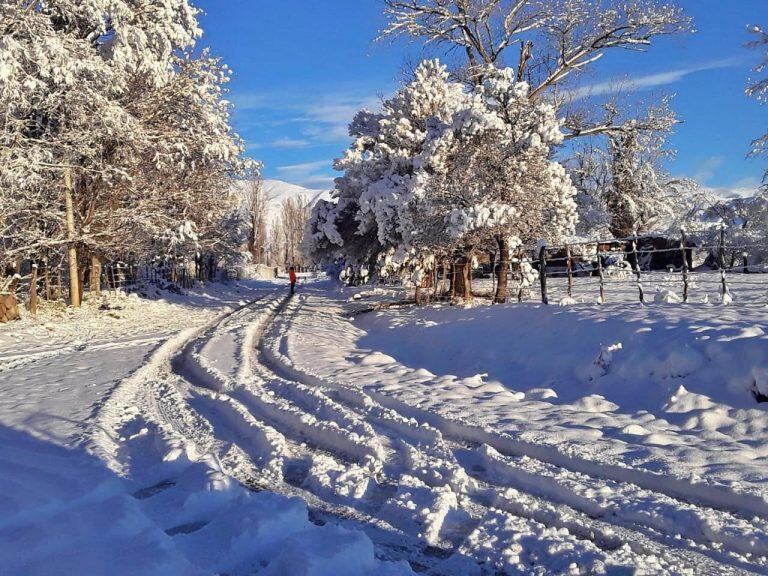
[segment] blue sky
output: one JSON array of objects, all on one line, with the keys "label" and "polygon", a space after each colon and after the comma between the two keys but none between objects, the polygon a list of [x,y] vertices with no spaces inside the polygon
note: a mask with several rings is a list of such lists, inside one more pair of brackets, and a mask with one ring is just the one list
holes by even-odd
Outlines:
[{"label": "blue sky", "polygon": [[[381,95],[390,95],[401,80],[405,61],[419,59],[419,48],[402,42],[376,43],[372,41],[383,24],[379,0],[199,0],[195,3],[206,12],[201,21],[205,32],[203,41],[234,70],[230,98],[235,104],[234,125],[247,144],[248,155],[264,163],[264,175],[313,188],[329,188],[334,174],[331,163],[349,143],[345,127],[357,109],[375,107]],[[705,185],[723,191],[755,188],[764,169],[762,161],[744,158],[751,139],[760,135],[768,124],[768,110],[745,97],[744,88],[759,55],[745,48],[747,24],[768,24],[768,0],[684,0],[678,1],[695,20],[696,34],[661,39],[646,53],[609,51],[583,82],[597,87],[626,77],[639,97],[662,90],[676,95],[672,104],[681,119],[670,144],[679,151],[670,168],[675,175],[696,178]]]}]

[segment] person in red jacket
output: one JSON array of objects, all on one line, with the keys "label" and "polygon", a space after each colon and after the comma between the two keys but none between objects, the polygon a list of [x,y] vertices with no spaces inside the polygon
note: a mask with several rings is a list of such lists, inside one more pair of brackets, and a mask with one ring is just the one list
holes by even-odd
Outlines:
[{"label": "person in red jacket", "polygon": [[297,279],[294,267],[290,267],[289,270],[290,292],[291,296],[294,295],[295,291],[295,287]]}]

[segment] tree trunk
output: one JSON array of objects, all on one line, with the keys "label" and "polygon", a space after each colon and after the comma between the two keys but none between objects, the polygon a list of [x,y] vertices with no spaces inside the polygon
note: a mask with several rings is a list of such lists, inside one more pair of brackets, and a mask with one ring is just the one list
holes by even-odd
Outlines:
[{"label": "tree trunk", "polygon": [[452,264],[451,275],[452,286],[451,287],[452,296],[463,298],[467,302],[472,301],[471,280],[471,256],[466,255],[462,255],[458,257],[457,261]]},{"label": "tree trunk", "polygon": [[44,264],[44,296],[46,300],[50,301],[52,296],[51,292],[50,275],[50,267],[48,261],[45,261]]},{"label": "tree trunk", "polygon": [[54,297],[57,301],[62,299],[62,272],[61,267],[57,267],[57,281],[56,288],[54,293]]},{"label": "tree trunk", "polygon": [[251,220],[251,226],[248,239],[248,250],[250,253],[255,264],[256,263],[260,263],[257,253],[256,246],[257,224],[256,218],[252,217]]},{"label": "tree trunk", "polygon": [[81,300],[81,295],[78,281],[79,279],[77,257],[77,252],[75,242],[75,234],[74,209],[72,195],[72,184],[71,173],[69,169],[65,169],[64,176],[64,187],[67,231],[69,243],[68,252],[69,275],[70,291],[70,303],[73,308],[80,308]]},{"label": "tree trunk", "polygon": [[85,283],[85,278],[86,266],[84,265],[78,267],[78,280],[79,294],[81,302],[82,302],[84,298]]},{"label": "tree trunk", "polygon": [[497,267],[495,271],[497,280],[496,290],[494,300],[495,303],[506,303],[508,291],[508,273],[510,261],[509,252],[509,240],[505,237],[501,236],[497,238],[499,250],[499,255]]},{"label": "tree trunk", "polygon": [[91,255],[91,264],[89,282],[89,290],[92,297],[96,297],[100,296],[101,276],[101,260],[99,256],[95,255]]},{"label": "tree trunk", "polygon": [[38,309],[37,279],[38,273],[38,268],[37,264],[33,264],[32,269],[30,284],[30,289],[28,303],[27,308],[31,314],[36,314]]}]

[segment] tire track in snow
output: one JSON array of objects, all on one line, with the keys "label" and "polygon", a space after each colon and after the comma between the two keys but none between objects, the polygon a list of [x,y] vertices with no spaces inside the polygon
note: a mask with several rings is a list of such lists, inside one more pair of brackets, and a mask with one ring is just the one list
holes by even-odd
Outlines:
[{"label": "tire track in snow", "polygon": [[[684,548],[695,554],[702,552],[721,562],[732,563],[747,569],[760,569],[742,557],[732,557],[731,552],[752,556],[764,556],[766,533],[760,526],[749,525],[746,532],[747,538],[738,541],[736,529],[751,521],[720,514],[719,520],[726,520],[719,526],[697,534],[698,524],[687,534],[692,542],[687,546],[676,541],[667,544],[662,541],[679,538],[673,531],[676,526],[675,519],[655,518],[642,513],[627,513],[620,507],[606,509],[568,487],[560,485],[551,470],[564,468],[576,471],[579,476],[598,481],[604,487],[606,481],[613,482],[613,488],[631,486],[630,499],[641,488],[649,493],[650,499],[667,506],[679,505],[684,508],[682,516],[696,506],[702,494],[695,494],[690,502],[685,499],[676,499],[665,490],[654,490],[646,486],[638,486],[628,478],[616,479],[611,476],[622,476],[631,470],[619,469],[620,474],[611,466],[607,480],[596,474],[592,463],[576,461],[576,465],[562,467],[562,461],[550,463],[560,458],[536,458],[536,451],[504,450],[506,438],[501,438],[501,450],[518,458],[522,456],[538,463],[540,469],[533,473],[521,470],[516,477],[510,473],[496,489],[515,488],[520,491],[543,495],[555,502],[559,502],[583,516],[593,532],[596,524],[594,517],[600,517],[604,525],[619,528],[636,530],[640,528],[648,537],[682,550],[681,553],[691,558]],[[431,424],[456,442],[472,442],[478,445],[496,446],[500,443],[484,430],[445,419],[433,413],[427,413],[369,389],[360,392],[357,387],[357,394],[369,396],[419,422]],[[352,399],[359,405],[361,401],[348,391],[350,387],[334,382],[330,382],[298,370],[287,357],[285,332],[289,319],[281,330],[273,327],[270,334],[271,345],[263,343],[261,347],[263,360],[286,377],[340,390],[346,388],[340,395]],[[637,546],[637,534],[627,533],[627,541]],[[713,504],[721,504],[715,492],[704,497],[714,499]],[[541,466],[549,467],[550,475],[541,474]],[[721,506],[712,506],[711,510],[721,513]],[[650,548],[658,550],[658,544],[646,544]],[[731,509],[731,502],[726,501],[726,510]],[[650,484],[656,484],[664,479],[660,478]],[[598,472],[602,472],[602,465],[597,465]],[[673,487],[671,491],[677,494],[677,488]],[[589,469],[589,474],[580,469]]]},{"label": "tire track in snow", "polygon": [[[406,557],[425,570],[435,574],[436,564],[454,564],[459,560],[454,553],[457,548],[482,517],[482,513],[475,514],[477,519],[454,524],[451,536],[453,541],[446,548],[441,536],[447,515],[458,508],[456,495],[451,488],[467,482],[466,476],[458,465],[447,466],[452,471],[460,470],[465,479],[441,484],[435,477],[434,464],[441,462],[433,457],[426,456],[432,468],[413,472],[414,476],[403,476],[407,481],[399,484],[389,481],[392,491],[405,498],[411,497],[411,491],[427,492],[435,498],[432,507],[415,512],[412,526],[405,526],[412,531],[421,529],[428,545],[418,550],[410,548]],[[417,426],[392,412],[373,405],[369,401],[367,406],[378,410],[374,418],[380,422],[387,421],[397,429],[389,437],[388,444],[395,445],[404,442],[401,437],[405,431],[422,441],[439,437],[439,433]],[[403,510],[409,510],[410,499],[405,502],[406,506],[397,509],[398,498],[389,499],[384,497],[375,508],[394,507],[394,521],[402,526]],[[321,497],[329,498],[329,492],[323,492],[322,481],[313,485],[305,481],[301,485]],[[317,392],[294,382],[295,388],[305,395],[305,399],[317,397]],[[409,445],[408,450],[410,466],[414,464],[412,454],[420,451]],[[447,573],[465,572],[465,568],[455,566]],[[316,479],[320,474],[314,469],[309,472],[309,479]],[[359,512],[351,514],[338,514],[343,518],[356,518]],[[174,367],[188,366],[187,361],[175,361]],[[241,470],[239,476],[240,481],[248,485],[249,479],[243,478]],[[195,346],[189,346],[184,350],[188,357]],[[224,397],[224,393],[218,392],[211,395],[220,399]],[[402,539],[393,549],[404,548]],[[420,475],[430,482],[420,485]],[[338,413],[342,413],[347,409],[337,408]],[[329,464],[326,457],[320,463]],[[368,518],[365,523],[370,523],[373,518]],[[227,459],[223,456],[219,456],[223,462]],[[378,483],[382,483],[382,478],[377,478]],[[444,449],[444,455],[451,453]],[[530,531],[535,531],[536,527],[532,526]],[[456,529],[456,524],[462,528]]]},{"label": "tire track in snow", "polygon": [[[379,554],[391,559],[407,559],[415,569],[430,574],[490,574],[534,561],[555,571],[555,564],[585,557],[651,562],[657,556],[659,570],[689,566],[698,574],[740,574],[741,570],[718,564],[694,552],[667,546],[634,531],[606,523],[567,505],[558,506],[530,489],[517,489],[460,463],[468,449],[478,462],[483,454],[464,436],[426,422],[423,414],[392,402],[379,402],[379,396],[307,375],[296,370],[281,352],[279,298],[246,306],[163,348],[144,381],[149,409],[170,436],[180,437],[199,453],[211,452],[234,479],[254,490],[266,489],[303,498],[309,504],[317,521],[342,520],[366,531],[378,547]],[[237,344],[231,351],[231,365],[210,362],[205,353],[214,353],[213,341]],[[567,546],[570,554],[546,556],[542,550]],[[487,543],[495,542],[500,555],[490,554]],[[520,534],[529,541],[523,547],[516,542]],[[253,310],[255,304],[263,304],[263,310]]]},{"label": "tire track in snow", "polygon": [[[384,520],[360,510],[359,507],[328,501],[328,493],[319,497],[306,487],[294,486],[264,474],[254,463],[269,449],[284,442],[278,453],[295,464],[309,457],[309,468],[315,464],[315,458],[326,465],[333,464],[334,455],[295,442],[276,431],[269,445],[242,438],[250,435],[247,426],[257,426],[259,434],[268,435],[269,426],[249,417],[226,393],[211,391],[211,378],[222,382],[222,372],[200,364],[191,370],[207,384],[200,388],[186,379],[186,371],[206,340],[212,335],[238,320],[228,321],[248,306],[222,316],[201,328],[190,329],[174,337],[161,346],[148,363],[118,386],[102,411],[99,429],[94,435],[94,446],[115,470],[127,462],[120,462],[137,439],[147,435],[147,427],[157,426],[164,448],[156,448],[166,461],[173,461],[186,450],[190,459],[210,459],[235,479],[252,490],[269,490],[305,499],[316,522],[339,521],[368,533],[380,549],[376,554],[386,559],[407,559],[425,573],[437,575],[481,573],[472,561],[440,558],[441,554],[410,537],[404,537],[401,531]],[[144,501],[175,488],[174,479],[166,479],[136,492]],[[170,533],[175,534],[199,530],[207,524],[204,520],[190,525],[170,527]],[[202,415],[210,416],[209,407],[197,405],[203,397],[205,402],[216,401],[214,424]],[[135,430],[138,425],[145,427],[128,437],[115,438],[109,431]],[[335,462],[338,468],[348,468],[350,463],[343,456]],[[253,342],[254,330],[247,329],[243,343]],[[221,417],[222,402],[229,417]],[[246,422],[236,422],[239,416]],[[221,438],[217,434],[234,436]]]}]

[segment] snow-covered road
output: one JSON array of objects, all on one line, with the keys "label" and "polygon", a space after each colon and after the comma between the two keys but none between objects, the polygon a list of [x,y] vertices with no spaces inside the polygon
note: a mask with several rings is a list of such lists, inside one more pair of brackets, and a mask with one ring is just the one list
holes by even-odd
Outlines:
[{"label": "snow-covered road", "polygon": [[[430,393],[422,381],[434,375],[393,367],[394,360],[376,352],[355,350],[350,321],[339,314],[336,301],[321,287],[288,301],[282,292],[263,290],[247,301],[163,340],[130,376],[121,381],[100,406],[87,440],[88,449],[129,486],[114,496],[130,511],[135,529],[157,548],[157,564],[141,573],[316,574],[599,574],[743,574],[768,572],[768,503],[757,495],[589,458],[584,451],[557,449],[475,421],[459,397],[452,409],[450,393],[440,398],[440,406],[416,398]],[[410,397],[376,372],[396,373],[401,387],[414,386]],[[499,393],[480,382],[473,393],[478,402]],[[0,538],[25,522],[12,514],[10,524],[0,524]],[[18,564],[30,574],[44,574],[44,563]],[[357,354],[354,371],[343,363]],[[135,340],[137,353],[151,343]],[[31,364],[9,366],[8,370],[27,370]]]},{"label": "snow-covered road", "polygon": [[[363,529],[374,542],[380,559],[408,560],[413,568],[430,573],[451,574],[503,570],[524,573],[535,566],[548,573],[598,573],[606,566],[631,566],[650,573],[729,574],[750,566],[749,557],[768,553],[765,503],[753,498],[729,499],[715,490],[698,492],[669,478],[638,474],[560,456],[545,447],[530,446],[405,405],[382,393],[370,393],[298,370],[286,354],[284,335],[292,329],[282,296],[267,296],[197,333],[166,346],[150,363],[152,378],[140,375],[121,391],[106,410],[102,429],[146,429],[145,419],[155,423],[171,443],[178,442],[199,454],[214,454],[225,472],[245,486],[303,497],[317,520]],[[117,467],[130,462],[131,442],[118,445],[113,453]],[[130,420],[114,421],[129,406],[143,406]],[[146,443],[142,433],[133,442]]]}]

